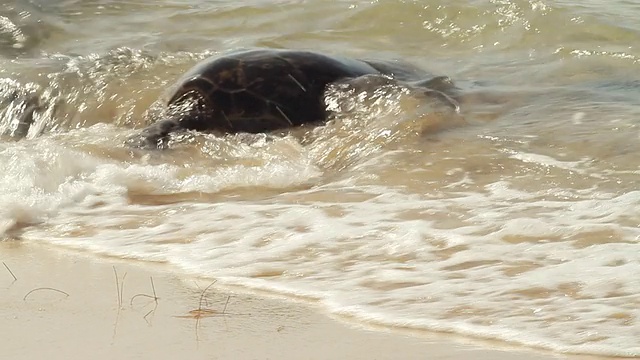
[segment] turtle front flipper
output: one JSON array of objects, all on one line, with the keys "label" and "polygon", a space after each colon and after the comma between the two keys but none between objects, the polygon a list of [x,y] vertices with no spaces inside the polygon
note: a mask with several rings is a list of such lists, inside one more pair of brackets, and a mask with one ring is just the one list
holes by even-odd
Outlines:
[{"label": "turtle front flipper", "polygon": [[141,133],[130,138],[126,141],[126,145],[132,147],[146,149],[162,149],[167,147],[170,133],[174,132],[180,128],[180,124],[178,120],[174,119],[167,119],[155,123],[142,130]]},{"label": "turtle front flipper", "polygon": [[18,139],[26,137],[35,120],[34,117],[35,112],[41,110],[42,106],[40,102],[40,98],[36,95],[31,95],[25,102],[25,106],[24,110],[22,114],[19,118],[16,128],[13,133],[13,136]]},{"label": "turtle front flipper", "polygon": [[0,106],[4,107],[8,106],[12,103],[17,104],[16,108],[18,108],[14,115],[13,111],[8,115],[14,117],[14,119],[10,127],[5,134],[16,140],[24,138],[28,135],[29,131],[36,120],[35,116],[37,112],[43,109],[39,96],[35,94],[26,94],[19,90],[15,90],[7,97],[1,100],[0,101]]}]

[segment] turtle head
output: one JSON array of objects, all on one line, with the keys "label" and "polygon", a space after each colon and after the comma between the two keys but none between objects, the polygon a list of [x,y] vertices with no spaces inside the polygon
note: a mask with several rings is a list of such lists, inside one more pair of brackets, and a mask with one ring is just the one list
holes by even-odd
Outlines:
[{"label": "turtle head", "polygon": [[168,147],[169,135],[174,132],[188,130],[194,130],[199,131],[206,130],[207,117],[210,113],[207,98],[196,89],[180,93],[180,96],[175,96],[168,102],[168,106],[165,118],[143,129],[141,133],[130,138],[125,142],[128,146],[147,149],[164,148]]},{"label": "turtle head", "polygon": [[213,111],[213,107],[209,98],[204,94],[200,88],[195,87],[185,89],[177,94],[169,100],[167,112],[169,118],[173,119],[179,123],[179,127],[188,130],[204,131],[208,128],[208,120],[212,115]]}]

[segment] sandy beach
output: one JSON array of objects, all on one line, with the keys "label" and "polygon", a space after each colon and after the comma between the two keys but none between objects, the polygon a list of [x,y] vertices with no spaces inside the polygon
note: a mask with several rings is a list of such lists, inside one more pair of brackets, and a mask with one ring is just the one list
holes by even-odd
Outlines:
[{"label": "sandy beach", "polygon": [[[440,334],[416,334],[363,327],[329,317],[311,303],[282,299],[267,295],[243,292],[214,285],[201,295],[212,279],[197,279],[178,273],[169,266],[101,257],[15,241],[0,242],[1,261],[5,264],[0,270],[0,359],[176,359],[442,359],[587,359],[586,357],[568,356],[472,340],[466,340]],[[121,296],[117,292],[114,267],[118,273]]]}]

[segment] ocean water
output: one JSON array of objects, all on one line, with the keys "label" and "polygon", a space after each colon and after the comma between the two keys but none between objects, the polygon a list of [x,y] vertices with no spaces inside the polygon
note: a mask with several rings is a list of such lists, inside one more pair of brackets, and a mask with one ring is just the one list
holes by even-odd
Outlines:
[{"label": "ocean water", "polygon": [[[179,272],[215,278],[224,283],[309,298],[326,312],[395,329],[441,331],[561,352],[640,357],[640,74],[640,5],[630,1],[473,0],[285,1],[193,1],[19,0],[0,3],[0,238],[6,241],[39,242],[101,254],[170,264]],[[452,114],[400,88],[372,89],[357,94],[327,93],[327,103],[340,111],[327,125],[280,134],[216,136],[197,133],[175,138],[167,151],[138,151],[124,145],[125,139],[160,117],[168,91],[178,76],[207,56],[249,47],[308,49],[352,57],[406,60],[434,74],[450,76],[461,91],[461,114]],[[41,107],[26,137],[17,139],[18,121],[34,93],[41,97]]]}]

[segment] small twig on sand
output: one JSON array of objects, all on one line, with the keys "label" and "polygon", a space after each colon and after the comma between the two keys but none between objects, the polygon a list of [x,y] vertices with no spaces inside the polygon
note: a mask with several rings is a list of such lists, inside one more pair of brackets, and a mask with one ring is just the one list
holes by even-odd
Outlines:
[{"label": "small twig on sand", "polygon": [[198,332],[199,324],[201,318],[204,317],[204,312],[206,312],[207,311],[202,309],[202,302],[204,298],[206,302],[205,294],[208,289],[215,284],[217,280],[215,280],[205,288],[202,292],[200,296],[199,302],[199,306],[197,311],[192,313],[196,319],[195,325],[195,329],[196,341],[199,342],[199,336]]},{"label": "small twig on sand", "polygon": [[[199,284],[194,281],[195,286],[202,292],[204,290],[198,285]],[[209,306],[208,301],[206,298],[204,298],[205,302],[205,306],[209,307],[207,306]]]},{"label": "small twig on sand", "polygon": [[117,298],[118,306],[120,306],[120,296],[119,298],[120,292],[119,279],[117,273],[117,271],[114,265],[113,268],[113,269],[115,277],[116,286],[117,294]]},{"label": "small twig on sand", "polygon": [[26,301],[27,297],[32,293],[41,290],[48,290],[58,292],[67,296],[67,297],[71,296],[69,294],[61,290],[53,288],[45,287],[41,287],[43,288],[37,288],[30,291],[24,296],[23,300]]},{"label": "small twig on sand", "polygon": [[156,302],[156,304],[158,299],[154,284],[152,276],[150,276],[150,280],[153,293],[154,297],[154,299]]},{"label": "small twig on sand", "polygon": [[199,302],[199,306],[198,310],[201,311],[202,309],[202,302],[206,292],[209,288],[215,284],[217,280],[215,280],[203,290],[201,294]]},{"label": "small twig on sand", "polygon": [[154,278],[150,277],[150,280],[153,293],[153,296],[145,294],[140,293],[133,296],[130,301],[130,305],[133,305],[133,302],[135,298],[140,297],[145,297],[150,298],[154,300],[156,304],[158,303],[158,299],[159,299],[157,296],[154,284],[153,279]]},{"label": "small twig on sand", "polygon": [[120,313],[122,309],[124,281],[128,272],[125,272],[122,279],[122,284],[121,286],[117,271],[115,266],[113,266],[113,269],[115,277],[116,286],[117,294],[117,298],[118,308],[116,314],[116,318],[114,322],[114,328],[112,338],[112,342],[114,344],[117,331],[117,327]]},{"label": "small twig on sand", "polygon": [[137,294],[133,296],[130,301],[130,305],[133,305],[133,302],[135,298],[140,297],[144,297],[153,299],[157,304],[157,302],[158,298],[150,295],[144,294]]},{"label": "small twig on sand", "polygon": [[219,316],[232,315],[225,312],[230,301],[231,295],[228,295],[224,306],[222,312],[217,311],[206,307],[203,307],[203,303],[207,301],[205,297],[206,291],[217,281],[214,281],[202,291],[200,296],[199,303],[199,308],[187,312],[191,315],[177,316],[183,318],[193,318],[197,320],[201,318],[208,317]]},{"label": "small twig on sand", "polygon": [[225,305],[221,314],[224,315],[226,311],[226,309],[231,297],[231,295],[228,295]]},{"label": "small twig on sand", "polygon": [[137,294],[132,297],[130,301],[130,305],[133,305],[133,302],[135,298],[140,296],[150,298],[154,300],[155,304],[154,308],[147,312],[143,317],[144,320],[150,325],[151,325],[147,317],[153,313],[154,313],[158,306],[158,299],[159,299],[156,292],[153,280],[153,279],[150,275],[150,280],[153,293],[153,296],[145,294]]},{"label": "small twig on sand", "polygon": [[118,274],[116,269],[114,265],[113,268],[115,277],[117,292],[117,297],[118,307],[120,308],[122,307],[123,299],[123,295],[124,281],[126,277],[127,273],[124,274],[122,280],[122,285],[120,285],[119,280]]},{"label": "small twig on sand", "polygon": [[14,282],[18,280],[14,273],[12,271],[4,261],[3,264],[8,271],[12,276],[14,278]]},{"label": "small twig on sand", "polygon": [[195,319],[195,328],[196,342],[199,342],[199,336],[198,332],[200,319],[204,317],[211,316],[216,312],[209,309],[203,308],[203,301],[209,305],[205,297],[207,290],[215,284],[217,280],[215,280],[210,284],[203,290],[201,292],[198,309],[193,310],[189,311],[189,315],[181,316],[177,316],[183,318],[190,318]]},{"label": "small twig on sand", "polygon": [[157,308],[157,302],[153,309],[148,312],[148,313],[143,316],[143,318],[150,326],[151,324],[147,319],[148,316],[154,312]]}]

